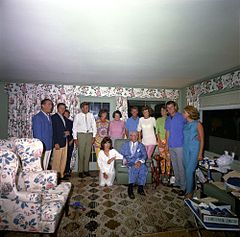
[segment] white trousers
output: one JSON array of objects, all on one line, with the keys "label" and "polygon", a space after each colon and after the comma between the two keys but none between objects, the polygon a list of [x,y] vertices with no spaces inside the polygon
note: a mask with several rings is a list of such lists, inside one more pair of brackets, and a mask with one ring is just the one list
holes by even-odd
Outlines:
[{"label": "white trousers", "polygon": [[103,174],[100,170],[99,175],[99,185],[102,186],[106,186],[104,185],[111,186],[112,186],[115,178],[115,171],[111,172],[112,173],[107,173],[108,177],[106,180],[103,176]]},{"label": "white trousers", "polygon": [[43,159],[43,169],[46,170],[47,170],[50,158],[51,154],[51,150],[46,150],[48,151],[45,151]]}]

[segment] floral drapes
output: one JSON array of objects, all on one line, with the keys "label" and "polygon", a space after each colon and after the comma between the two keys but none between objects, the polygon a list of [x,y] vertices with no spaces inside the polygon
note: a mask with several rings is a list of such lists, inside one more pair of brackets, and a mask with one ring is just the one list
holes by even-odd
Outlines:
[{"label": "floral drapes", "polygon": [[200,104],[199,103],[199,96],[201,95],[210,93],[216,91],[238,87],[240,87],[240,70],[233,71],[235,72],[225,74],[221,76],[195,84],[189,87],[187,87],[187,96],[186,94],[187,103],[196,107],[199,108]]},{"label": "floral drapes", "polygon": [[122,119],[125,120],[128,118],[128,106],[127,99],[128,98],[119,96],[117,97],[116,98],[116,110],[117,110],[121,111],[122,115]]},{"label": "floral drapes", "polygon": [[[116,97],[117,107],[123,114],[123,118],[127,119],[127,97],[131,98],[135,97],[142,98],[153,98],[177,100],[179,97],[179,91],[174,89],[155,89],[135,88],[113,87],[85,86],[62,85],[44,84],[37,84],[23,83],[19,84],[15,83],[10,83],[5,85],[9,96],[9,118],[8,135],[11,137],[32,137],[31,123],[32,116],[40,110],[40,102],[45,98],[51,99],[55,105],[60,102],[65,103],[70,111],[72,118],[80,111],[80,100],[79,102],[80,95],[87,96],[101,97],[105,96],[110,97]],[[53,112],[55,112],[56,106],[55,108]]]},{"label": "floral drapes", "polygon": [[[74,89],[74,87],[66,86],[51,85],[33,84],[7,84],[6,86],[9,96],[9,107],[8,114],[9,118],[8,125],[8,135],[11,137],[31,137],[32,135],[31,126],[32,122],[31,120],[33,115],[37,113],[41,109],[40,103],[44,98],[48,98],[52,100],[55,105],[60,102],[65,103],[70,111],[71,115],[73,116],[80,111],[80,107],[79,94]],[[53,112],[56,112],[56,106]]]}]

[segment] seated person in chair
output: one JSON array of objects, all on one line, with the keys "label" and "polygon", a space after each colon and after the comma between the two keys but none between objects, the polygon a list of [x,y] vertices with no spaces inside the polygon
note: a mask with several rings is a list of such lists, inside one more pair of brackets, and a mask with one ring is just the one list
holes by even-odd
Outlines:
[{"label": "seated person in chair", "polygon": [[123,156],[123,164],[125,164],[128,168],[129,183],[128,190],[128,194],[131,199],[135,198],[133,191],[133,187],[134,183],[138,182],[138,193],[141,195],[145,195],[145,193],[143,189],[144,184],[145,186],[148,171],[145,163],[147,159],[147,153],[144,145],[140,142],[138,142],[138,132],[133,130],[130,134],[130,140],[123,144],[123,145],[120,152]]}]

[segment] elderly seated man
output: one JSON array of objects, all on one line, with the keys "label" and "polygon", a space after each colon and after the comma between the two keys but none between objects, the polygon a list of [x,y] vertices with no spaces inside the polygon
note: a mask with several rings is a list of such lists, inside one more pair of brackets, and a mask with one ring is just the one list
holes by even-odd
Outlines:
[{"label": "elderly seated man", "polygon": [[145,147],[142,143],[138,141],[138,132],[133,130],[130,134],[130,141],[128,141],[122,145],[120,152],[123,156],[123,164],[124,164],[128,167],[129,183],[128,190],[128,194],[131,199],[135,198],[133,191],[133,186],[137,181],[138,187],[138,193],[141,195],[145,195],[145,191],[144,193],[143,186],[145,185],[148,171],[145,163],[147,159],[147,153]]}]

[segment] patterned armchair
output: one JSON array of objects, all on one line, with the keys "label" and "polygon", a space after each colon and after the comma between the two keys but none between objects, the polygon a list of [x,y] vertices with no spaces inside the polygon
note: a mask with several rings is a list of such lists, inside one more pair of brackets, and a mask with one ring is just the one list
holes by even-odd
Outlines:
[{"label": "patterned armchair", "polygon": [[15,151],[15,145],[14,140],[15,142],[16,137],[12,137],[8,139],[0,139],[0,148],[5,148],[9,149],[13,151]]},{"label": "patterned armchair", "polygon": [[9,149],[4,148],[0,148],[0,217],[0,230],[7,230],[20,231],[31,232],[50,233],[54,233],[57,227],[60,220],[64,205],[61,201],[57,201],[51,200],[48,201],[43,198],[43,194],[26,191],[18,191],[16,184],[16,176],[19,165],[19,160],[17,156],[14,152]]},{"label": "patterned armchair", "polygon": [[71,182],[64,182],[58,185],[57,184],[57,172],[53,170],[42,170],[41,160],[43,149],[43,145],[41,141],[37,139],[21,138],[23,139],[15,139],[16,152],[20,159],[22,164],[22,169],[18,178],[24,182],[24,187],[19,187],[20,189],[24,189],[31,192],[40,192],[44,194],[44,199],[52,199],[59,200],[65,202],[69,195],[71,188]]}]

